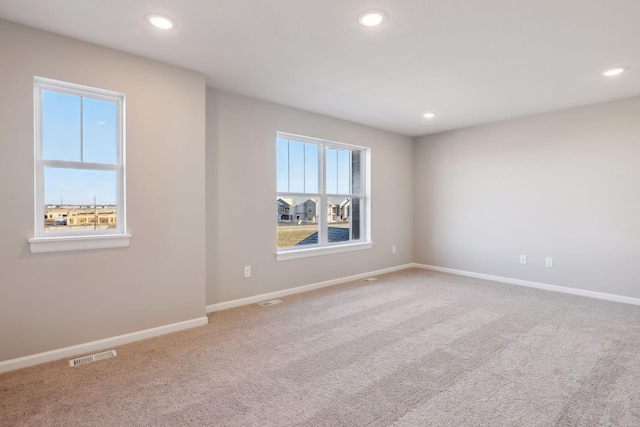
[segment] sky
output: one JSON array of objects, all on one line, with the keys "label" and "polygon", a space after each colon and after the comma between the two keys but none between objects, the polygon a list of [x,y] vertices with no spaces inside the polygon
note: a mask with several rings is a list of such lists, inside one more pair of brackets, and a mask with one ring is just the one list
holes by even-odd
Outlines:
[{"label": "sky", "polygon": [[[312,193],[319,193],[318,168],[319,145],[278,138],[277,143],[277,192]],[[333,194],[350,194],[350,150],[340,150],[326,146],[325,160],[326,164],[326,193]]]},{"label": "sky", "polygon": [[[81,161],[108,164],[117,164],[117,103],[43,90],[43,159],[56,160]],[[62,200],[64,204],[93,204],[95,195],[97,205],[117,204],[117,172],[111,171],[72,169],[45,167],[45,204],[59,204]]]}]

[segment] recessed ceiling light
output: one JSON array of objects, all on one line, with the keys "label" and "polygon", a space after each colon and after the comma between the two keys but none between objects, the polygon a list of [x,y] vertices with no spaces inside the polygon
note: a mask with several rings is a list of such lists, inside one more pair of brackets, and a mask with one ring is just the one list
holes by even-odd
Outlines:
[{"label": "recessed ceiling light", "polygon": [[436,115],[436,113],[432,112],[428,112],[424,114],[423,117],[428,118],[426,119],[431,119],[435,117]]},{"label": "recessed ceiling light", "polygon": [[376,26],[380,24],[385,18],[385,13],[381,11],[377,10],[370,10],[360,14],[359,19],[358,19],[361,24],[365,26]]},{"label": "recessed ceiling light", "polygon": [[618,75],[622,73],[628,69],[628,67],[624,66],[622,67],[617,67],[610,69],[606,70],[601,73],[603,76],[610,77]]},{"label": "recessed ceiling light", "polygon": [[166,30],[170,29],[174,27],[174,24],[172,20],[164,16],[155,14],[153,15],[149,15],[147,18],[150,23],[156,27],[160,29]]}]

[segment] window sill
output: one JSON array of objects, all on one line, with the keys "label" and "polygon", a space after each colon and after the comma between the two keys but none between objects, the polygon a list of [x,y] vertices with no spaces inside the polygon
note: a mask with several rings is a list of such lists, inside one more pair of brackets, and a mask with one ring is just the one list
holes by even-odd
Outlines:
[{"label": "window sill", "polygon": [[372,242],[364,242],[362,243],[355,243],[342,245],[318,247],[314,248],[294,250],[279,252],[276,255],[276,260],[281,261],[325,255],[370,249],[374,246]]},{"label": "window sill", "polygon": [[84,236],[50,237],[29,239],[31,253],[40,253],[68,251],[89,250],[126,247],[130,246],[131,234],[118,234],[114,235]]}]

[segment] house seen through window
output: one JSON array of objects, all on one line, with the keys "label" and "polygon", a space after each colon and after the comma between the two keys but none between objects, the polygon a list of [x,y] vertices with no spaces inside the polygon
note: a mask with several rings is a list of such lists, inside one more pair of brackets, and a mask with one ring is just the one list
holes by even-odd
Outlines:
[{"label": "house seen through window", "polygon": [[362,242],[365,238],[365,195],[364,182],[366,148],[310,138],[278,133],[277,138],[277,218],[278,252],[283,251]]},{"label": "house seen through window", "polygon": [[40,78],[35,78],[36,130],[35,159],[36,183],[36,237],[113,234],[124,234],[123,100],[124,94]]}]

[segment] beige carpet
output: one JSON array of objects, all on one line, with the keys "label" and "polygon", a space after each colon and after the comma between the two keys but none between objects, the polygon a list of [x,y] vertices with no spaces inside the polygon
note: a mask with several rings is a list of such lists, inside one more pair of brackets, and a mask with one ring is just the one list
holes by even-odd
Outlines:
[{"label": "beige carpet", "polygon": [[116,348],[119,356],[70,369],[65,360],[0,375],[0,426],[174,426],[191,425],[230,426],[601,426],[640,426],[640,307],[518,287],[422,270],[409,270],[380,277],[375,283],[358,282],[285,298],[285,303],[269,307],[247,306],[210,315],[209,325]]}]

